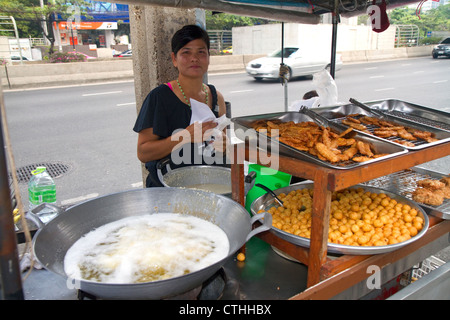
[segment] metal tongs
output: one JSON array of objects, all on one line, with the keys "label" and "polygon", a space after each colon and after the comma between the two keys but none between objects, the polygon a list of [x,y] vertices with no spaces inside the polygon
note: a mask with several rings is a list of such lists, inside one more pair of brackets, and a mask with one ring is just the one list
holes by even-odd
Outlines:
[{"label": "metal tongs", "polygon": [[353,104],[358,106],[368,112],[382,119],[385,119],[386,117],[384,113],[378,110],[373,109],[369,106],[356,100],[352,98],[350,98],[349,101]]},{"label": "metal tongs", "polygon": [[[301,106],[298,112],[304,114],[313,119],[315,123],[316,123],[320,126],[329,128],[331,121],[326,118],[311,110],[305,106]],[[333,123],[333,125],[341,130],[341,133],[345,131],[348,128],[338,123]],[[351,130],[350,132],[347,132],[342,136],[348,138],[354,137],[357,134]]]},{"label": "metal tongs", "polygon": [[321,126],[325,127],[329,127],[329,120],[322,116],[314,112],[307,107],[303,105],[302,105],[299,110],[298,112],[306,115],[314,120],[314,122],[315,122]]},{"label": "metal tongs", "polygon": [[263,189],[271,195],[279,205],[283,206],[283,202],[278,198],[274,191],[273,191],[269,188],[259,183],[258,183],[254,185]]}]

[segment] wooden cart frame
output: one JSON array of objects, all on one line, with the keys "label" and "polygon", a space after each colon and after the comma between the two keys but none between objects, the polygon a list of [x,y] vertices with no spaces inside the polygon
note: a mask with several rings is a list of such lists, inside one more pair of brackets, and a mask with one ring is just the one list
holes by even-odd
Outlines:
[{"label": "wooden cart frame", "polygon": [[439,144],[425,149],[410,152],[391,158],[371,163],[366,166],[343,170],[328,168],[302,160],[282,155],[268,154],[260,149],[251,150],[246,142],[234,144],[234,160],[231,166],[232,178],[232,199],[245,206],[244,189],[244,164],[240,160],[257,159],[259,164],[261,159],[277,159],[279,166],[279,170],[296,176],[314,181],[314,193],[312,211],[312,220],[310,244],[310,248],[303,248],[278,237],[269,231],[259,234],[260,238],[308,266],[307,290],[291,298],[294,299],[328,299],[371,276],[367,272],[368,266],[376,265],[381,268],[406,257],[421,248],[450,232],[450,221],[430,216],[430,227],[423,237],[412,243],[389,253],[373,255],[343,255],[335,259],[328,259],[327,254],[328,228],[329,224],[331,197],[332,193],[376,178],[416,166],[421,164],[450,155],[450,143]]}]

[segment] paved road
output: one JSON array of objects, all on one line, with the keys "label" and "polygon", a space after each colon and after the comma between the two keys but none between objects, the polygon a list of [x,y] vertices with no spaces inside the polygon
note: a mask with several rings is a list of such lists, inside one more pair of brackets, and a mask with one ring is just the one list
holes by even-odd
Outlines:
[{"label": "paved road", "polygon": [[[142,177],[140,164],[136,157],[136,135],[132,130],[136,115],[136,109],[133,82],[116,83],[31,90],[9,91],[4,92],[6,108],[16,167],[20,168],[39,163],[59,163],[68,166],[69,170],[56,180],[59,203],[65,205],[94,197],[135,188],[142,188]],[[395,98],[450,112],[450,59],[435,59],[425,58],[345,65],[342,71],[337,72],[336,79],[340,101],[345,102],[351,97],[364,101]],[[209,82],[214,84],[232,104],[232,116],[238,116],[284,111],[284,89],[279,83],[272,81],[257,82],[243,73],[233,74],[209,75]],[[288,83],[288,96],[290,102],[301,98],[304,92],[313,89],[311,78],[301,78]],[[26,183],[21,183],[21,193],[27,203]],[[442,169],[442,160],[435,166]]]}]

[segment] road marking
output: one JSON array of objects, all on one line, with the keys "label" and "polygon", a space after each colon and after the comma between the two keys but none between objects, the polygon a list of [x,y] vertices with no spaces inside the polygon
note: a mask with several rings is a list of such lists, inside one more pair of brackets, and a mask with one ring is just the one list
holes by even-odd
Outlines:
[{"label": "road marking", "polygon": [[134,102],[130,102],[132,103],[125,103],[115,105],[117,106],[123,106],[129,105],[133,105],[137,104]]},{"label": "road marking", "polygon": [[98,197],[100,195],[97,193],[94,193],[74,198],[61,201],[61,205],[70,205],[74,204],[87,200]]},{"label": "road marking", "polygon": [[374,76],[368,77],[371,79],[382,78],[385,76],[383,75],[379,75],[378,76]]},{"label": "road marking", "polygon": [[247,90],[242,90],[234,91],[230,91],[230,93],[238,93],[251,92],[255,90],[249,89]]},{"label": "road marking", "polygon": [[378,69],[378,67],[366,67],[368,68],[364,68],[364,70],[371,70]]},{"label": "road marking", "polygon": [[143,181],[131,184],[132,187],[135,188],[143,187],[143,182],[141,182]]},{"label": "road marking", "polygon": [[379,89],[375,89],[374,91],[384,91],[393,90],[396,88],[383,88]]},{"label": "road marking", "polygon": [[425,71],[422,70],[420,71],[421,70],[413,72],[413,74],[417,74],[425,72]]},{"label": "road marking", "polygon": [[111,94],[121,93],[124,91],[113,91],[109,92],[101,92],[97,93],[83,94],[81,95],[85,97],[86,96],[104,95]]},{"label": "road marking", "polygon": [[438,80],[440,81],[436,81],[432,82],[435,84],[448,82],[447,81],[449,80]]}]

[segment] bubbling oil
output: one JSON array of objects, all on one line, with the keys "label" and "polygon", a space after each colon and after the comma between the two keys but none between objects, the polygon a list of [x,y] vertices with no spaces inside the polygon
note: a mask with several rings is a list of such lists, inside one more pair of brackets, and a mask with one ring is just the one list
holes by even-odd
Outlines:
[{"label": "bubbling oil", "polygon": [[71,246],[67,252],[64,261],[64,268],[67,276],[73,279],[86,280],[105,283],[140,283],[161,280],[184,275],[207,267],[225,258],[229,252],[229,240],[224,231],[216,225],[203,219],[188,215],[169,213],[159,213],[148,215],[138,216],[125,218],[102,226],[86,234]]}]

